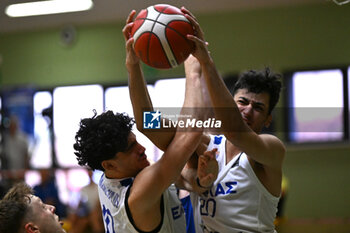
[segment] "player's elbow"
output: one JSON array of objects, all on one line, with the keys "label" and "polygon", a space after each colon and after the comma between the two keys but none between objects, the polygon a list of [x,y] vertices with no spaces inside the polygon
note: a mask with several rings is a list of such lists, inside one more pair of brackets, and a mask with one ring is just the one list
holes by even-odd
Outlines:
[{"label": "player's elbow", "polygon": [[277,168],[281,168],[286,154],[286,149],[284,145],[282,144],[281,144],[277,146],[272,150],[271,148],[270,152],[271,151],[270,155],[272,158],[270,160],[270,166],[273,167]]}]

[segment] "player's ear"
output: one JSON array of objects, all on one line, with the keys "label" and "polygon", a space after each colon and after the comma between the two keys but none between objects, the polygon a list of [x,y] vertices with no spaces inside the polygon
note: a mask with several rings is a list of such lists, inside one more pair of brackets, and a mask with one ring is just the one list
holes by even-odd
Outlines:
[{"label": "player's ear", "polygon": [[38,227],[38,226],[31,222],[29,222],[25,224],[24,229],[25,227],[25,232],[30,233],[40,233],[40,231]]},{"label": "player's ear", "polygon": [[106,160],[102,161],[102,163],[101,164],[104,169],[104,170],[108,171],[106,170],[117,170],[117,166],[118,168],[116,161],[111,159],[110,160]]},{"label": "player's ear", "polygon": [[269,114],[264,124],[264,125],[267,129],[270,125],[272,121],[272,114]]}]

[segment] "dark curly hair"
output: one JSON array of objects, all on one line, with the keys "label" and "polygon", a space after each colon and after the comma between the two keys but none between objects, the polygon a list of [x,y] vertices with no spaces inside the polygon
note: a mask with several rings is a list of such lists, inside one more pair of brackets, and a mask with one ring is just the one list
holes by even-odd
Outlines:
[{"label": "dark curly hair", "polygon": [[22,227],[23,222],[30,214],[30,210],[29,205],[31,200],[30,196],[33,194],[33,190],[25,183],[18,183],[9,190],[5,196],[0,202],[0,233],[15,233],[20,232],[20,228]]},{"label": "dark curly hair", "polygon": [[128,136],[134,124],[134,120],[124,113],[118,113],[114,114],[112,111],[108,111],[98,116],[97,115],[96,111],[94,111],[94,117],[82,119],[80,123],[80,128],[76,134],[75,138],[76,142],[74,145],[75,153],[79,165],[83,166],[88,165],[93,170],[98,170],[105,171],[101,164],[105,160],[112,159],[118,152],[122,152],[127,148]]},{"label": "dark curly hair", "polygon": [[272,73],[268,67],[264,68],[266,69],[260,71],[252,70],[247,71],[242,73],[239,77],[233,89],[233,94],[234,96],[239,89],[246,89],[250,92],[257,93],[257,94],[265,92],[269,94],[270,98],[269,105],[269,115],[276,105],[279,99],[280,92],[282,85],[280,80],[282,76],[280,74]]}]

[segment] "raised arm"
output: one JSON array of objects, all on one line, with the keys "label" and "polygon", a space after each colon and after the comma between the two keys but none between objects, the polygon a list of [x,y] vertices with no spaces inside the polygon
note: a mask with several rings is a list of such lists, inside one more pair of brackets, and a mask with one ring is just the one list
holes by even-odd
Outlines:
[{"label": "raised arm", "polygon": [[[216,179],[218,171],[215,169],[218,165],[216,160],[215,153],[210,152],[206,152],[209,141],[209,136],[202,134],[200,143],[197,148],[195,153],[187,163],[176,183],[177,187],[180,188],[199,193],[206,191]],[[210,99],[204,94],[206,94],[204,78],[202,76],[202,71],[201,66],[197,59],[191,55],[186,60],[184,65],[186,77],[186,84],[185,99],[197,99],[194,111],[202,111],[203,116],[206,120],[210,104]]]},{"label": "raised arm", "polygon": [[213,105],[216,117],[222,121],[222,131],[228,140],[247,154],[254,160],[260,163],[276,169],[280,170],[284,154],[284,147],[282,142],[277,138],[271,135],[260,135],[253,131],[244,121],[236,103],[219,74],[217,70],[214,62],[207,48],[203,32],[194,16],[190,12],[184,8],[182,8],[183,12],[187,12],[186,16],[194,26],[196,30],[196,36],[188,35],[188,39],[192,40],[195,44],[196,48],[193,54],[199,61],[201,65],[203,74],[205,78],[212,105]]},{"label": "raised arm", "polygon": [[[151,216],[157,211],[159,211],[159,205],[161,196],[168,187],[177,180],[186,163],[195,151],[200,141],[202,134],[202,130],[198,128],[194,129],[191,123],[188,127],[182,128],[178,128],[172,141],[169,145],[160,159],[152,165],[142,170],[136,177],[132,186],[129,199],[129,206],[134,218],[141,219],[142,216]],[[186,98],[180,115],[187,116],[180,119],[186,121],[188,115],[190,115],[189,119],[198,119],[203,120],[202,115],[200,111],[192,111],[192,107],[197,105],[197,96],[191,95],[191,98]]]},{"label": "raised arm", "polygon": [[167,147],[171,141],[175,134],[175,129],[170,129],[165,132],[164,131],[154,132],[147,130],[143,130],[143,111],[153,111],[153,107],[152,102],[147,89],[147,85],[145,80],[143,74],[140,63],[140,59],[137,57],[133,48],[133,44],[134,40],[131,36],[131,29],[133,25],[133,19],[137,11],[132,10],[127,19],[125,27],[123,29],[123,33],[126,43],[126,67],[129,75],[128,80],[130,98],[132,103],[133,110],[136,123],[137,129],[144,134],[159,148],[164,151]]},{"label": "raised arm", "polygon": [[[164,151],[169,145],[175,134],[175,129],[165,131],[157,131],[157,132],[145,130],[143,128],[143,111],[152,111],[153,109],[152,102],[147,89],[146,83],[142,71],[139,58],[137,57],[133,48],[133,39],[130,35],[131,29],[133,25],[133,19],[136,12],[132,10],[127,19],[126,24],[123,30],[123,34],[126,42],[126,65],[129,75],[129,91],[132,104],[137,127],[139,131],[146,135],[156,146]],[[191,111],[190,106],[192,109],[196,107],[195,111],[202,108],[207,103],[203,102],[202,90],[203,78],[200,79],[201,73],[200,65],[195,57],[190,57],[185,61],[186,85],[185,91],[184,110],[182,111]],[[184,174],[190,179],[186,181],[187,187],[192,186],[196,188],[195,178],[197,177],[197,163],[203,164],[201,157],[198,162],[198,157],[195,153],[184,170]],[[201,141],[197,149],[197,154],[203,154],[206,149],[206,146],[208,142],[208,137],[202,134]],[[214,179],[217,174],[212,175],[211,173],[209,174],[200,176],[200,180],[201,184],[208,184],[209,178]],[[212,160],[208,161],[209,167],[215,165],[216,161]],[[204,168],[198,171],[199,173],[203,174]],[[192,177],[188,175],[190,171],[194,174]]]}]

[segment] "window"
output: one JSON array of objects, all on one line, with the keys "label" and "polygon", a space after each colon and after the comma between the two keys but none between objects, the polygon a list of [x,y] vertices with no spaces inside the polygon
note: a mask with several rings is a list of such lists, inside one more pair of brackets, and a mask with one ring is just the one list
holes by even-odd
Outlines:
[{"label": "window", "polygon": [[173,121],[177,120],[177,116],[179,115],[184,101],[185,92],[185,88],[186,78],[178,78],[176,79],[168,79],[158,80],[155,84],[154,88],[155,88],[153,101],[153,105],[155,109],[161,111],[162,115]]},{"label": "window", "polygon": [[155,83],[154,88],[154,94],[152,99],[154,108],[155,107],[174,107],[181,108],[183,104],[185,92],[185,82],[186,82],[185,78],[178,78],[176,79],[165,79],[159,80]]},{"label": "window", "polygon": [[339,69],[334,69],[330,70],[303,71],[293,73],[289,82],[288,91],[288,131],[289,141],[294,142],[306,142],[329,141],[333,141],[342,140],[344,136],[343,117],[344,100],[343,99],[343,72]]},{"label": "window", "polygon": [[347,126],[348,131],[346,133],[348,140],[350,137],[350,67],[348,67],[347,74],[347,78],[346,80],[348,85],[347,88],[346,93],[343,94],[346,94],[348,98],[347,99],[347,111],[344,111],[346,117],[344,121],[344,125]]},{"label": "window", "polygon": [[[174,109],[179,112],[183,103],[184,98],[185,82],[185,78],[180,79],[166,79],[157,81],[154,86],[149,84],[147,87],[155,110],[158,108],[170,108]],[[129,95],[129,91],[127,86],[123,86],[119,87],[111,87],[106,89],[105,94],[105,106],[106,110],[111,110],[115,112],[126,112],[128,115],[133,117],[133,113],[132,106]],[[139,143],[145,147],[148,158],[152,163],[158,160],[162,154],[162,151],[157,148],[148,138],[141,133],[134,127],[133,131],[135,134]]]},{"label": "window", "polygon": [[43,114],[44,109],[48,112],[45,114],[52,114],[52,96],[50,92],[46,91],[40,91],[35,93],[34,98],[34,138],[33,149],[31,155],[31,166],[34,168],[46,168],[51,167],[52,163],[52,153],[50,125],[52,120],[52,116],[47,115]]},{"label": "window", "polygon": [[63,167],[73,166],[77,166],[77,161],[74,154],[73,145],[75,141],[75,135],[79,127],[79,123],[82,118],[92,117],[94,109],[99,115],[103,110],[103,88],[99,85],[85,85],[83,86],[79,86],[59,87],[54,89],[53,96],[54,103],[53,108],[54,130],[55,134],[55,145],[57,156],[58,164]]}]

